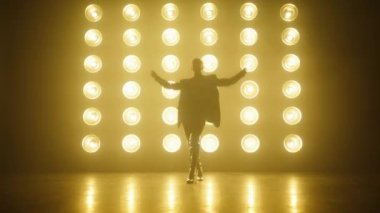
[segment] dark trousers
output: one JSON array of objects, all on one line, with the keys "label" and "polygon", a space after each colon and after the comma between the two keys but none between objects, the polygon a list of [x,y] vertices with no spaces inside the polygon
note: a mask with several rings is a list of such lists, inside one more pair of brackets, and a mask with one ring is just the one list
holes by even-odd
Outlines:
[{"label": "dark trousers", "polygon": [[203,121],[200,121],[196,122],[183,123],[184,125],[185,133],[188,140],[190,159],[190,166],[188,178],[190,179],[194,179],[194,176],[196,172],[199,178],[203,176],[203,172],[202,165],[200,159],[200,136],[203,130],[205,122]]}]

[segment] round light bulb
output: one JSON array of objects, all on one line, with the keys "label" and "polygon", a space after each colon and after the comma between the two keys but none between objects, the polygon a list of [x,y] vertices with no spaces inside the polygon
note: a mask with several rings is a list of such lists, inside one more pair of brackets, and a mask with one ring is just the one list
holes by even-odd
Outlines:
[{"label": "round light bulb", "polygon": [[178,17],[179,13],[178,7],[174,4],[172,3],[168,3],[164,5],[161,10],[161,14],[164,19],[168,21],[173,21]]},{"label": "round light bulb", "polygon": [[141,116],[140,112],[137,108],[133,107],[128,107],[130,108],[125,109],[123,113],[123,120],[125,124],[132,126],[136,125],[140,122],[141,118]]},{"label": "round light bulb", "polygon": [[217,8],[215,4],[211,3],[206,3],[201,6],[200,13],[203,20],[209,21],[214,20],[217,16]]},{"label": "round light bulb", "polygon": [[137,152],[140,148],[140,139],[137,135],[131,134],[129,134],[124,137],[122,141],[122,146],[125,151],[129,153],[133,153]]},{"label": "round light bulb", "polygon": [[240,34],[240,40],[243,45],[248,46],[252,46],[257,42],[258,36],[257,31],[252,28],[246,28],[242,30]]},{"label": "round light bulb", "polygon": [[124,43],[128,46],[136,46],[140,44],[141,39],[141,35],[139,31],[136,29],[133,28],[126,30],[123,35],[123,39]]},{"label": "round light bulb", "polygon": [[248,134],[243,137],[241,141],[241,146],[244,151],[248,153],[252,153],[256,152],[259,148],[260,146],[260,142],[259,138],[255,135],[251,134]]},{"label": "round light bulb", "polygon": [[298,70],[300,66],[300,59],[294,54],[286,54],[282,60],[282,66],[284,70],[289,72],[293,72]]},{"label": "round light bulb", "polygon": [[240,118],[243,123],[247,125],[252,125],[256,124],[259,118],[259,114],[255,107],[247,106],[242,109],[240,114]]},{"label": "round light bulb", "polygon": [[208,54],[206,55],[204,55],[201,59],[203,63],[203,71],[207,73],[212,73],[216,71],[218,67],[218,60],[214,55]]},{"label": "round light bulb", "polygon": [[280,10],[280,16],[284,21],[289,22],[290,22],[296,19],[298,15],[298,11],[297,7],[293,4],[288,3],[288,4],[283,5]]},{"label": "round light bulb", "polygon": [[123,9],[123,16],[125,19],[126,20],[130,22],[134,22],[138,20],[140,17],[140,10],[138,6],[134,4],[127,4]]},{"label": "round light bulb", "polygon": [[164,123],[168,125],[176,125],[178,122],[178,112],[177,108],[173,107],[168,107],[166,108],[165,108],[162,114],[162,118]]},{"label": "round light bulb", "polygon": [[288,152],[293,153],[299,152],[302,148],[303,144],[303,142],[300,136],[293,134],[289,134],[284,140],[284,147]]},{"label": "round light bulb", "polygon": [[250,54],[245,54],[245,55],[241,57],[240,62],[240,68],[242,69],[246,68],[247,73],[248,72],[252,72],[256,70],[258,66],[258,61],[256,57],[254,55]]},{"label": "round light bulb", "polygon": [[202,30],[200,34],[200,39],[203,45],[204,44],[206,46],[212,46],[216,43],[218,39],[218,35],[216,31],[214,29],[210,28],[206,28]]},{"label": "round light bulb", "polygon": [[84,67],[87,72],[91,73],[95,73],[100,71],[102,67],[102,61],[99,56],[93,55],[91,55],[87,57],[86,58],[84,61]]},{"label": "round light bulb", "polygon": [[84,123],[85,123],[90,126],[94,126],[99,124],[101,120],[101,112],[97,109],[93,107],[86,109],[83,114],[83,119]]},{"label": "round light bulb", "polygon": [[302,119],[302,114],[300,110],[296,107],[292,107],[294,106],[286,108],[283,112],[283,120],[289,125],[295,125],[299,123]]},{"label": "round light bulb", "polygon": [[86,98],[93,100],[99,98],[102,92],[101,86],[96,82],[92,81],[90,81],[85,84],[83,88],[83,94],[84,94]]},{"label": "round light bulb", "polygon": [[102,9],[99,5],[93,4],[89,5],[88,5],[85,10],[85,16],[88,21],[93,22],[97,22],[101,20],[103,13]]},{"label": "round light bulb", "polygon": [[135,99],[139,97],[141,92],[141,88],[139,84],[137,82],[133,81],[128,81],[123,85],[123,89],[122,90],[124,96],[128,99]]},{"label": "round light bulb", "polygon": [[123,61],[123,66],[124,70],[130,73],[134,73],[138,72],[141,68],[141,62],[139,58],[135,55],[129,55],[125,57]]},{"label": "round light bulb", "polygon": [[[174,99],[178,97],[180,93],[180,90],[169,89],[162,87],[161,90],[164,97],[168,99]],[[169,81],[169,83],[174,83],[174,81]]]},{"label": "round light bulb", "polygon": [[207,134],[202,137],[201,138],[201,147],[205,152],[212,153],[216,151],[219,147],[219,141],[218,137],[213,134]]},{"label": "round light bulb", "polygon": [[257,96],[259,92],[259,88],[258,84],[254,81],[250,80],[245,80],[241,85],[240,90],[243,97],[247,99],[253,99]]},{"label": "round light bulb", "polygon": [[241,18],[247,21],[251,21],[251,20],[255,19],[258,13],[258,9],[257,9],[256,5],[250,2],[246,2],[248,3],[245,3],[241,6],[240,11]]},{"label": "round light bulb", "polygon": [[177,72],[180,66],[180,62],[177,56],[173,55],[166,55],[162,60],[161,65],[164,71],[169,72],[167,73],[172,73]]},{"label": "round light bulb", "polygon": [[300,35],[297,29],[293,28],[286,28],[282,33],[282,40],[285,45],[292,46],[298,43],[300,39]]},{"label": "round light bulb", "polygon": [[292,99],[296,98],[300,95],[301,91],[301,86],[298,82],[293,80],[289,80],[283,84],[282,90],[285,97]]},{"label": "round light bulb", "polygon": [[165,136],[163,140],[163,146],[166,151],[172,153],[176,152],[180,149],[181,145],[181,140],[179,136],[175,134],[169,134]]},{"label": "round light bulb", "polygon": [[180,35],[178,31],[176,29],[172,28],[167,28],[169,29],[164,30],[162,34],[162,40],[165,45],[169,46],[173,46],[177,45],[180,40]]},{"label": "round light bulb", "polygon": [[91,47],[95,47],[99,46],[102,42],[102,35],[100,31],[96,29],[89,29],[85,34],[84,38],[87,45]]},{"label": "round light bulb", "polygon": [[90,135],[86,135],[82,140],[82,146],[83,150],[89,153],[94,153],[98,151],[100,147],[101,143],[100,139],[95,135],[91,134]]}]

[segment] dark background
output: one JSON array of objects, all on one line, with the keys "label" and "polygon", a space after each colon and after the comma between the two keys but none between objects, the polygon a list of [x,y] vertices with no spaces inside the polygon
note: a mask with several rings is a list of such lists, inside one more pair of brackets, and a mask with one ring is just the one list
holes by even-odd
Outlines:
[{"label": "dark background", "polygon": [[[157,155],[163,159],[155,159],[154,152],[126,157],[119,153],[113,154],[109,152],[92,155],[85,154],[79,145],[85,131],[80,117],[83,107],[80,82],[84,79],[81,68],[84,50],[78,47],[84,46],[82,35],[85,29],[83,11],[89,1],[68,1],[38,0],[34,1],[14,0],[1,0],[0,68],[1,126],[0,166],[3,173],[22,172],[65,172],[88,171],[155,171],[186,170],[187,158],[186,154],[177,161],[171,156]],[[379,121],[379,58],[376,51],[380,48],[378,38],[379,7],[377,1],[320,1],[312,0],[296,2],[302,16],[303,35],[302,40],[308,47],[306,65],[309,69],[305,87],[305,107],[304,138],[305,148],[297,155],[282,154],[265,152],[258,157],[234,156],[223,156],[223,152],[215,157],[206,157],[206,161],[215,162],[209,170],[234,171],[252,171],[265,170],[269,171],[378,172],[380,168]],[[246,163],[259,166],[241,166]],[[264,7],[263,1],[256,1]],[[217,163],[218,158],[224,159]],[[270,158],[266,164],[265,158]],[[112,131],[111,127],[105,131]]]}]

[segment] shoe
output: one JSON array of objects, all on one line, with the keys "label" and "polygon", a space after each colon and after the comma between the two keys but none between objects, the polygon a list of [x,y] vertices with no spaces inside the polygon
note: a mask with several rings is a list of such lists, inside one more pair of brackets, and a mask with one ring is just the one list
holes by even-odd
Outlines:
[{"label": "shoe", "polygon": [[204,180],[203,176],[198,176],[197,179],[197,181],[203,181]]},{"label": "shoe", "polygon": [[187,184],[191,184],[194,183],[194,179],[187,179],[186,182]]}]

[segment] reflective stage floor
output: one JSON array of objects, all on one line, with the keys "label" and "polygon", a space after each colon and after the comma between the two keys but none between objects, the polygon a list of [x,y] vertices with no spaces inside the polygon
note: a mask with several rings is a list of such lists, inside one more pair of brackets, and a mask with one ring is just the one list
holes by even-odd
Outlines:
[{"label": "reflective stage floor", "polygon": [[47,212],[51,213],[62,212],[98,213],[131,212],[153,213],[158,212],[225,212],[229,213],[252,212],[286,213],[305,212],[324,212],[380,212],[380,175],[348,175],[261,173],[206,173],[204,181],[193,184],[185,184],[186,173],[98,173],[96,174],[55,174],[33,175],[13,175],[1,177],[0,192],[0,212]]}]

